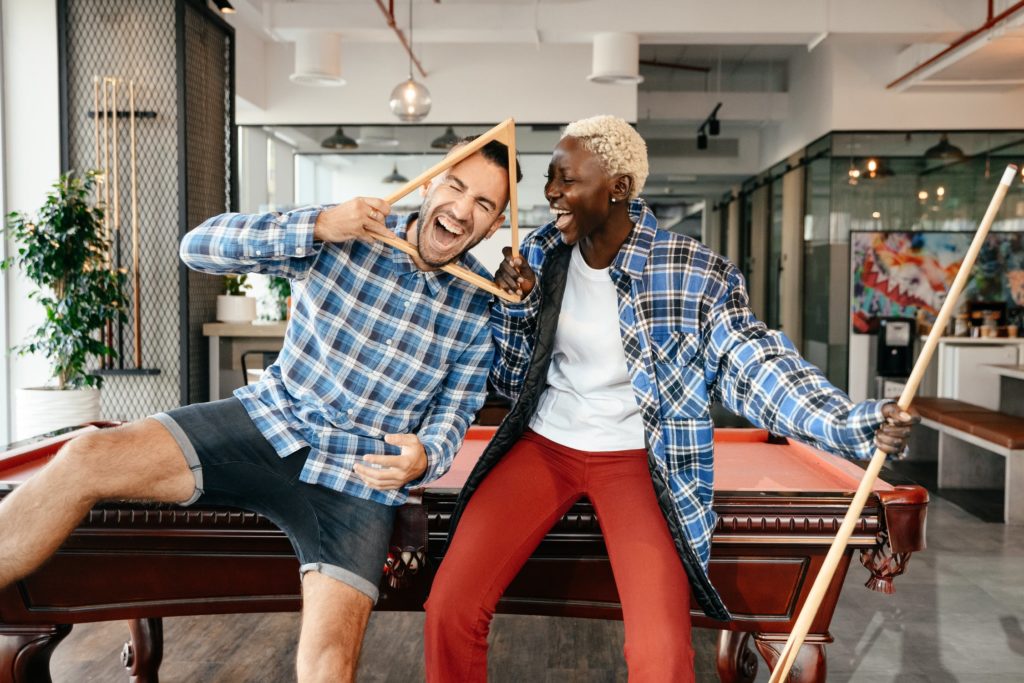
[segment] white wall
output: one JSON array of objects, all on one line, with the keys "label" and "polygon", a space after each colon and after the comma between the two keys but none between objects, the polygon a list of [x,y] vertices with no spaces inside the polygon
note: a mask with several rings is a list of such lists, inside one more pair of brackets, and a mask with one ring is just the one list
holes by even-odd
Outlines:
[{"label": "white wall", "polygon": [[[56,32],[56,3],[33,0],[0,0],[3,15],[2,38],[4,77],[4,180],[5,210],[34,210],[43,204],[47,192],[60,173],[57,41]],[[7,318],[5,322],[8,341],[13,344],[22,342],[42,320],[42,310],[27,298],[32,286],[15,272],[4,271],[7,287]],[[8,415],[13,408],[13,397],[16,388],[42,385],[50,375],[48,366],[42,359],[7,356],[9,379],[5,400]]]},{"label": "white wall", "polygon": [[811,52],[801,51],[792,59],[790,69],[788,118],[780,124],[766,127],[763,135],[759,169],[766,169],[804,147],[810,142],[835,128],[833,120],[833,85],[836,80],[834,73],[833,40],[827,39]]},{"label": "white wall", "polygon": [[[432,94],[433,107],[425,122],[486,124],[512,117],[525,123],[564,122],[597,114],[613,114],[635,122],[637,113],[636,86],[597,85],[585,80],[591,69],[591,45],[542,45],[537,48],[521,45],[452,45],[428,44],[417,48],[417,54],[428,70],[428,78],[422,79]],[[289,43],[266,44],[266,110],[239,109],[236,115],[238,124],[361,123],[398,123],[387,105],[392,88],[409,75],[406,54],[391,44],[343,43],[342,54],[343,75],[348,81],[345,86],[322,88],[292,84],[288,79],[294,65],[293,46]],[[345,64],[358,64],[358,68],[346,68]],[[444,65],[430,71],[430,64]]]},{"label": "white wall", "polygon": [[235,91],[237,104],[236,117],[243,111],[255,108],[261,109],[266,107],[266,50],[263,37],[255,33],[239,22],[235,22]]}]

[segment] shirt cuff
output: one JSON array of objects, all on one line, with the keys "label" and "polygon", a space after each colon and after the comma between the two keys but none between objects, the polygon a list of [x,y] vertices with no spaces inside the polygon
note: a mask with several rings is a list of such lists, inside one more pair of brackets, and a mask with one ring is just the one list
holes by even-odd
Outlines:
[{"label": "shirt cuff", "polygon": [[532,317],[539,309],[540,304],[539,283],[537,283],[532,290],[517,303],[496,297],[497,306],[502,315],[509,318],[525,318]]},{"label": "shirt cuff", "polygon": [[885,419],[882,409],[886,404],[895,402],[890,399],[882,400],[868,400],[855,404],[847,417],[846,424],[846,442],[855,458],[862,460],[868,460],[872,458],[876,448],[874,441],[876,431],[884,423]]},{"label": "shirt cuff", "polygon": [[292,258],[302,258],[318,250],[322,243],[313,239],[315,225],[321,209],[316,208],[290,212],[287,216],[285,227],[281,256]]}]

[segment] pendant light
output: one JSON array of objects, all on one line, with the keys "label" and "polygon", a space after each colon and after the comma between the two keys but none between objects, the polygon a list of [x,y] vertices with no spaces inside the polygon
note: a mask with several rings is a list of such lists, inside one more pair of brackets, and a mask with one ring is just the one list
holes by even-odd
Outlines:
[{"label": "pendant light", "polygon": [[430,144],[431,148],[445,150],[451,149],[460,139],[455,133],[452,126],[448,126],[443,134],[434,139]]},{"label": "pendant light", "polygon": [[413,78],[412,60],[413,38],[412,9],[413,0],[409,0],[409,72],[408,79],[398,84],[391,92],[389,106],[393,114],[401,120],[408,122],[417,122],[423,120],[430,112],[432,100],[428,89]]},{"label": "pendant light", "polygon": [[333,134],[326,138],[321,143],[321,147],[329,149],[354,149],[358,148],[358,142],[345,134],[341,126],[338,126]]},{"label": "pendant light", "polygon": [[395,162],[391,173],[382,179],[383,183],[395,184],[408,182],[408,179],[397,170],[397,162]]}]

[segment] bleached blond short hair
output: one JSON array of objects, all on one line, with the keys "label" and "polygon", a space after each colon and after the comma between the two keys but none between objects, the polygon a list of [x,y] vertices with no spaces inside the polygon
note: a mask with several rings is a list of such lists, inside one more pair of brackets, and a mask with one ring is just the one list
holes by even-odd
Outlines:
[{"label": "bleached blond short hair", "polygon": [[625,174],[631,177],[633,181],[629,199],[634,199],[641,193],[649,173],[649,168],[646,143],[636,130],[625,120],[612,115],[600,115],[569,123],[563,134],[562,138],[570,136],[579,139],[583,147],[598,157],[607,173],[611,175]]}]

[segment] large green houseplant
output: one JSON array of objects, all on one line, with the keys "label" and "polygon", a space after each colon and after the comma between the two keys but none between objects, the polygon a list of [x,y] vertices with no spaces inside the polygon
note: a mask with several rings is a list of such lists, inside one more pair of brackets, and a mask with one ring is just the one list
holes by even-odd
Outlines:
[{"label": "large green houseplant", "polygon": [[2,263],[4,268],[16,267],[37,287],[30,295],[45,311],[45,319],[25,343],[11,350],[21,354],[39,354],[48,361],[53,372],[54,385],[18,391],[18,437],[49,430],[77,420],[98,418],[100,377],[90,372],[102,356],[114,357],[116,352],[105,343],[102,332],[108,325],[126,319],[125,273],[109,266],[110,245],[105,234],[102,209],[92,203],[95,175],[90,173],[82,177],[72,172],[61,176],[34,219],[20,212],[13,212],[7,216],[6,233],[16,244],[16,254]]}]

